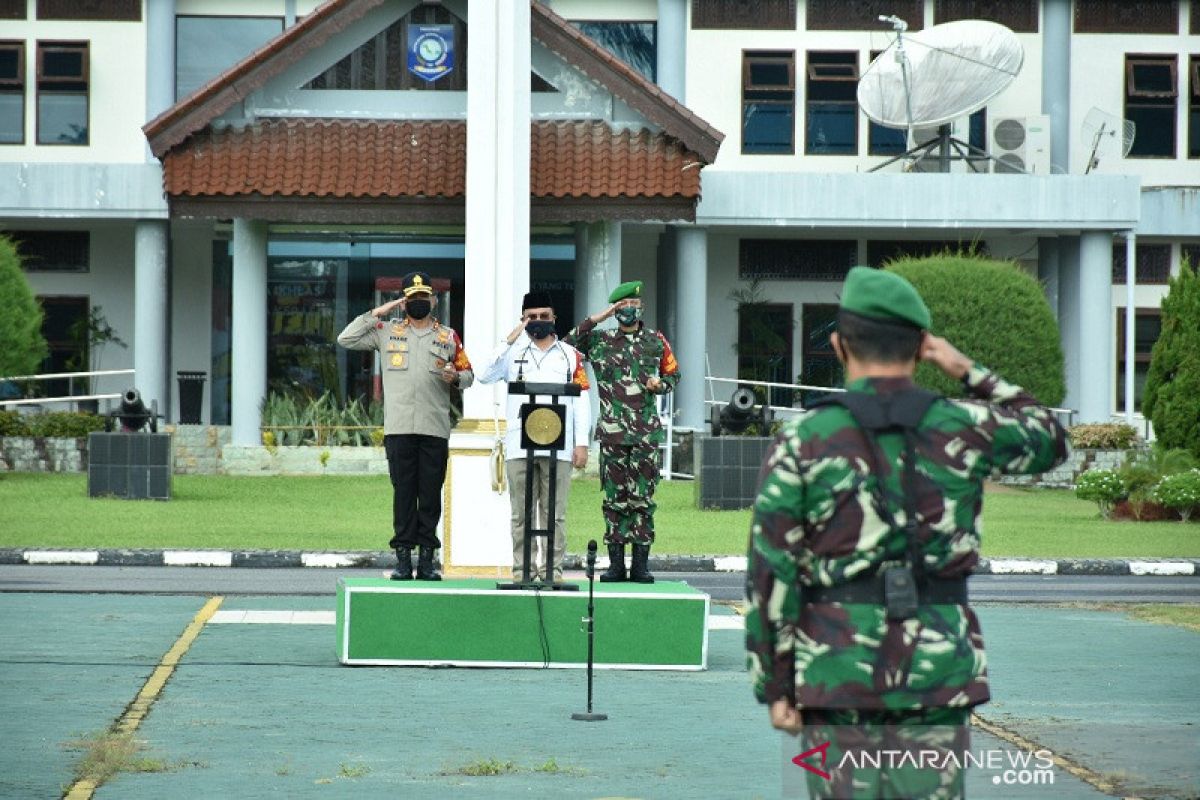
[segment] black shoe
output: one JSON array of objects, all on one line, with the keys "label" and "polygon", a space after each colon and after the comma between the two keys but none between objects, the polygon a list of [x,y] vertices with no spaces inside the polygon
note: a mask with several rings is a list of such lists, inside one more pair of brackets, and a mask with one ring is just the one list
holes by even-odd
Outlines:
[{"label": "black shoe", "polygon": [[607,546],[610,562],[608,570],[601,574],[599,578],[600,582],[623,582],[627,580],[627,576],[624,558],[624,544],[620,543],[609,543]]},{"label": "black shoe", "polygon": [[650,544],[635,544],[633,546],[630,580],[632,582],[647,584],[655,582],[654,576],[648,571],[648,560],[650,549]]},{"label": "black shoe", "polygon": [[397,560],[397,566],[390,576],[391,580],[409,581],[413,579],[413,566],[411,549],[402,547],[395,549]]},{"label": "black shoe", "polygon": [[419,556],[416,573],[416,579],[426,581],[438,581],[442,580],[441,575],[434,569],[434,548],[423,546],[419,548]]}]

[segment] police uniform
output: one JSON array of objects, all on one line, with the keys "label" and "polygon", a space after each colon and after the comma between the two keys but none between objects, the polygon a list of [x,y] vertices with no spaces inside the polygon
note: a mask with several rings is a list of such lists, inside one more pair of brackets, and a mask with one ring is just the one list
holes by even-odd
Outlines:
[{"label": "police uniform", "polygon": [[[645,327],[638,315],[622,328],[600,330],[589,316],[566,336],[593,365],[600,405],[595,435],[600,445],[600,474],[603,492],[602,508],[606,524],[605,541],[609,551],[610,569],[599,578],[604,582],[625,581],[624,549],[627,542],[633,545],[630,579],[637,582],[654,582],[647,565],[650,549],[655,537],[653,516],[656,506],[652,498],[659,478],[659,447],[666,439],[658,413],[656,396],[672,391],[680,380],[679,368],[668,341],[661,333]],[[642,281],[621,283],[609,296],[610,304],[629,298],[641,298]],[[645,385],[652,376],[662,383],[653,391]]]},{"label": "police uniform", "polygon": [[389,546],[396,551],[399,565],[392,578],[411,579],[411,548],[419,547],[418,579],[439,580],[433,569],[433,553],[440,545],[435,532],[441,513],[441,493],[446,471],[451,423],[451,386],[439,374],[448,364],[457,372],[456,387],[464,389],[473,383],[473,370],[456,331],[435,321],[428,328],[412,325],[416,304],[426,304],[434,295],[428,274],[417,272],[405,276],[402,285],[406,303],[414,309],[404,320],[380,320],[369,311],[351,321],[338,337],[338,344],[353,350],[377,350],[380,355],[385,409],[384,442],[393,490],[393,535]]},{"label": "police uniform", "polygon": [[[545,555],[538,552],[544,539],[535,538],[531,550],[531,579],[561,580],[566,544],[565,520],[572,470],[573,449],[577,446],[587,446],[590,436],[591,412],[588,381],[580,351],[560,340],[551,331],[548,346],[543,349],[526,333],[522,333],[510,344],[505,340],[497,349],[479,377],[481,383],[524,381],[555,384],[574,383],[581,387],[580,396],[560,398],[565,410],[565,441],[557,456],[554,519],[555,531],[552,575],[543,574]],[[535,456],[531,476],[526,451],[521,448],[521,407],[529,400],[528,396],[509,394],[507,402],[505,445],[507,482],[510,497],[514,579],[523,573],[526,518],[526,487],[529,480],[534,480],[533,498],[535,515],[534,528],[546,528],[551,470],[550,458],[543,454]],[[552,300],[546,292],[526,293],[521,311],[533,308],[552,308]]]},{"label": "police uniform", "polygon": [[[1017,474],[1044,472],[1066,459],[1066,435],[1052,413],[1022,389],[975,363],[963,378],[969,401],[932,396],[911,427],[869,430],[851,408],[857,395],[879,409],[920,393],[908,377],[862,378],[846,386],[848,400],[809,410],[785,425],[765,462],[752,520],[747,575],[747,647],[755,694],[766,705],[786,697],[802,713],[805,740],[800,748],[830,742],[824,769],[831,777],[806,775],[813,797],[960,797],[963,777],[951,759],[939,763],[946,769],[858,769],[841,757],[853,749],[927,749],[943,752],[965,748],[969,709],[989,699],[984,646],[977,618],[967,603],[965,580],[978,562],[983,482],[995,471]],[[841,309],[870,319],[929,330],[929,310],[910,283],[891,272],[855,267],[844,285]],[[892,566],[910,570],[920,594],[910,616],[894,615],[881,582]]]}]

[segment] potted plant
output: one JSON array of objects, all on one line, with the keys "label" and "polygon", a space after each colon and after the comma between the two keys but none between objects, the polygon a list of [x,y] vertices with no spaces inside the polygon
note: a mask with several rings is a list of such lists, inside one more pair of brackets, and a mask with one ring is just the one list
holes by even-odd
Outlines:
[{"label": "potted plant", "polygon": [[[91,306],[88,314],[75,320],[66,330],[73,347],[73,354],[66,359],[65,366],[69,372],[90,371],[90,364],[99,364],[101,355],[106,345],[113,344],[125,349],[128,345],[119,337],[102,312],[101,305]],[[98,412],[98,400],[83,400],[78,403],[80,411]],[[94,394],[95,381],[91,375],[84,382],[85,394]]]}]

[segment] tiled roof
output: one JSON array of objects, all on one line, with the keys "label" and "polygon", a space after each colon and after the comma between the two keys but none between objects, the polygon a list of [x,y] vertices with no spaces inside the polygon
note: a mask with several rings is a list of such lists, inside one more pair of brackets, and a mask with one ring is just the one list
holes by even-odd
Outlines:
[{"label": "tiled roof", "polygon": [[[341,198],[461,197],[465,189],[466,123],[459,121],[400,121],[291,118],[261,121],[241,129],[228,128],[197,133],[164,155],[164,186],[170,196],[243,196]],[[598,121],[534,122],[531,134],[531,196],[537,198],[601,198],[672,197],[693,200],[699,198],[701,158],[670,136],[645,130],[617,131]]]}]

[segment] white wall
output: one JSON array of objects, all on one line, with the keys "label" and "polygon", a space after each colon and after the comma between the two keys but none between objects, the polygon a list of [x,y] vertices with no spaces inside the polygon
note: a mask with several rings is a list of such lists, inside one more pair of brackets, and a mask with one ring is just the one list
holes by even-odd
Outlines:
[{"label": "white wall", "polygon": [[[43,21],[35,19],[31,2],[27,20],[4,20],[0,30],[0,38],[7,40],[24,40],[26,45],[25,144],[0,146],[0,161],[12,162],[116,163],[141,163],[145,161],[145,140],[140,130],[145,121],[146,30],[144,22]],[[36,145],[37,95],[37,45],[38,41],[89,41],[89,146]]]},{"label": "white wall", "polygon": [[[267,16],[284,17],[287,0],[176,0],[176,14],[181,15],[248,16]],[[301,16],[309,14],[317,7],[322,4],[323,0],[295,0],[296,13]]]},{"label": "white wall", "polygon": [[208,372],[204,387],[203,422],[209,421],[212,380],[211,370],[213,246],[213,227],[210,222],[173,222],[171,229],[172,336],[170,358],[170,390],[173,398],[172,419],[178,419],[178,388],[175,374],[178,370]]}]

